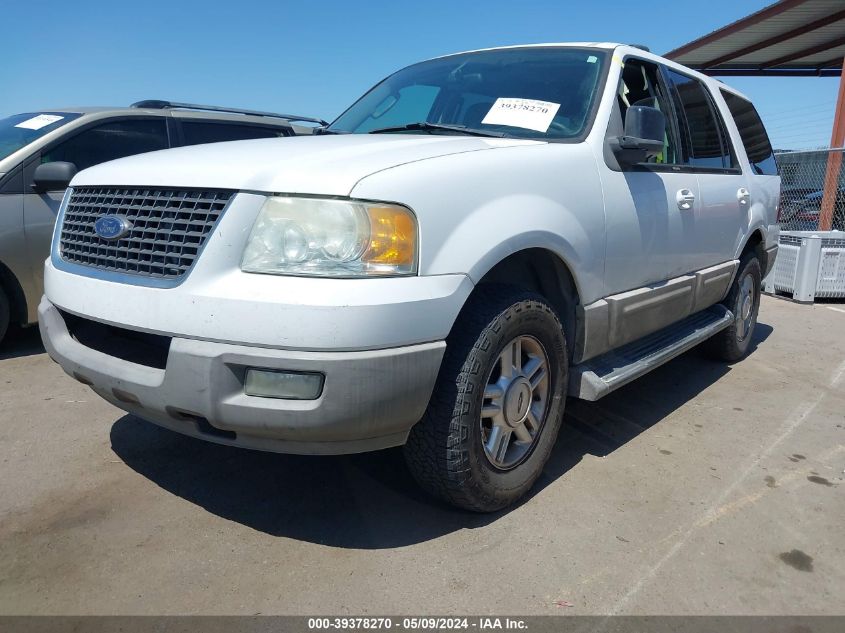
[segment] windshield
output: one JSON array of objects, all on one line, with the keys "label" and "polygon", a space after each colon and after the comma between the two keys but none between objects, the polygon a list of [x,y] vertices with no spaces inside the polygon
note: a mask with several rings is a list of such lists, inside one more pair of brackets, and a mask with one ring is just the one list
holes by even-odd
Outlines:
[{"label": "windshield", "polygon": [[14,115],[0,120],[0,161],[13,153],[46,134],[79,117],[80,113],[48,112],[37,112]]},{"label": "windshield", "polygon": [[[424,123],[456,126],[514,137],[550,140],[580,137],[589,125],[601,75],[606,62],[607,52],[597,49],[558,47],[533,47],[484,51],[454,55],[417,64],[398,71],[373,88],[335,121],[326,131],[340,133],[407,132],[402,126]],[[413,133],[460,133],[460,131],[417,126]]]}]

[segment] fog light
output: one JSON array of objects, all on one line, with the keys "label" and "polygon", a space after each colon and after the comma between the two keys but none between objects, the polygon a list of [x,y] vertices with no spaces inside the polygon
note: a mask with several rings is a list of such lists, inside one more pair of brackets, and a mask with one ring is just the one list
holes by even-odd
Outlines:
[{"label": "fog light", "polygon": [[313,400],[319,397],[323,389],[324,375],[320,373],[314,373],[258,369],[247,369],[244,392],[251,396],[300,400]]}]

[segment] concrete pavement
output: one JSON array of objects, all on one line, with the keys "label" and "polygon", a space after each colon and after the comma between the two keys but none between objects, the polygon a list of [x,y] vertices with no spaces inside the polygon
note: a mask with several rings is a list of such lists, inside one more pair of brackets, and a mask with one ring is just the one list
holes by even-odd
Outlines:
[{"label": "concrete pavement", "polygon": [[124,414],[69,377],[44,354],[35,329],[0,347],[0,614],[464,614],[845,614],[845,479],[845,304],[803,306],[764,296],[754,353],[734,367],[712,362],[694,350],[597,403],[568,402],[566,424],[546,471],[528,499],[516,508],[487,517],[461,513],[432,502],[415,488],[396,450],[346,457],[307,457],[267,454],[218,446],[184,437]]}]

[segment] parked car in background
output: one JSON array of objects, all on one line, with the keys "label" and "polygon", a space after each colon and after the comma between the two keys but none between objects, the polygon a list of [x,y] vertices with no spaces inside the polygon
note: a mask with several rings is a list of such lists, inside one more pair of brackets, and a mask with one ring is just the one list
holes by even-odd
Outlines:
[{"label": "parked car in background", "polygon": [[[812,191],[802,197],[788,201],[786,211],[782,211],[780,215],[781,228],[785,230],[802,230],[813,231],[818,230],[824,191]],[[833,223],[831,228],[835,230],[845,230],[845,189],[839,189],[835,195],[833,205]],[[782,195],[782,208],[784,203]]]},{"label": "parked car in background", "polygon": [[463,509],[492,512],[517,501],[539,477],[555,443],[568,396],[594,401],[702,342],[719,360],[738,362],[752,347],[763,275],[772,267],[778,248],[777,206],[781,184],[768,136],[752,103],[725,84],[636,47],[611,44],[559,44],[491,49],[446,56],[410,66],[386,78],[317,135],[281,140],[256,140],[179,149],[115,161],[77,174],[64,200],[45,272],[45,295],[38,312],[45,348],[66,372],[118,407],[173,430],[223,444],[271,451],[315,454],[358,452],[402,445],[414,478],[429,492]]},{"label": "parked car in background", "polygon": [[58,208],[68,183],[76,172],[103,162],[136,154],[175,147],[243,139],[272,138],[310,132],[310,128],[293,125],[292,121],[324,123],[320,120],[287,115],[158,101],[141,101],[127,108],[64,108],[19,114],[0,120],[0,341],[4,337],[9,323],[28,324],[37,321],[37,306],[43,291],[43,263],[49,252],[49,247]]},{"label": "parked car in background", "polygon": [[817,192],[817,189],[812,187],[800,187],[792,186],[790,187],[782,187],[781,192],[778,210],[778,221],[783,229],[788,222],[793,220],[799,206],[805,199],[809,195]]}]

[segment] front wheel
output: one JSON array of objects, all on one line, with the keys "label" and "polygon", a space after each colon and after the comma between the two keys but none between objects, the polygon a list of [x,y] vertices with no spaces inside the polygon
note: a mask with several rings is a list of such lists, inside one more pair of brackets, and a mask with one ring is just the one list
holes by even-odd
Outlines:
[{"label": "front wheel", "polygon": [[734,320],[731,325],[712,337],[705,343],[707,352],[716,359],[731,362],[735,362],[745,357],[748,352],[756,325],[760,302],[762,275],[760,262],[755,252],[750,252],[741,259],[735,279],[723,304],[734,313]]},{"label": "front wheel", "polygon": [[562,326],[553,308],[540,295],[506,287],[479,288],[462,313],[447,341],[447,351],[430,404],[423,418],[412,430],[405,448],[406,459],[413,476],[425,490],[458,507],[479,512],[494,511],[510,505],[526,493],[539,476],[555,442],[563,415],[568,379],[568,357]]}]

